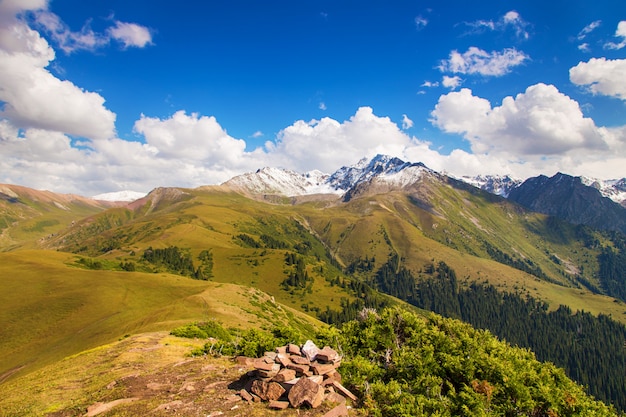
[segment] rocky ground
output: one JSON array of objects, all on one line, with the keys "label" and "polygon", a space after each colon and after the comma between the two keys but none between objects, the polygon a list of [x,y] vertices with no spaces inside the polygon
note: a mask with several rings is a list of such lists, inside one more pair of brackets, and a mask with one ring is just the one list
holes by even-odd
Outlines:
[{"label": "rocky ground", "polygon": [[[111,368],[107,371],[99,366],[98,384],[89,388],[92,392],[84,394],[84,386],[94,385],[88,380],[81,380],[84,385],[81,395],[89,400],[81,404],[72,403],[44,414],[51,417],[82,416],[179,416],[226,417],[243,416],[247,417],[262,416],[323,416],[335,409],[334,415],[359,415],[357,410],[350,408],[350,401],[340,410],[336,409],[337,404],[326,401],[314,409],[305,407],[300,409],[272,410],[263,402],[245,401],[240,394],[249,378],[251,367],[228,358],[200,357],[188,357],[190,349],[189,342],[161,333],[151,333],[133,337],[121,343],[124,348],[114,344],[108,351],[94,353],[93,361],[109,360]],[[62,384],[51,389],[63,389]]]}]

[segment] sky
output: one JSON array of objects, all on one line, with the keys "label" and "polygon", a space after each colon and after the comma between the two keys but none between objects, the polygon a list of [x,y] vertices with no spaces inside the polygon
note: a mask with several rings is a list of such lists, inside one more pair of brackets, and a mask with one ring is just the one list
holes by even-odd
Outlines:
[{"label": "sky", "polygon": [[487,174],[524,178],[561,172],[601,179],[626,178],[626,2],[619,0],[411,0],[283,0],[279,1],[227,0],[132,0],[0,0],[0,182],[87,196],[124,190],[147,192],[158,186],[194,187],[221,183],[234,176],[268,166],[290,169],[302,173],[316,169],[328,173],[378,154],[392,155],[455,176]]}]

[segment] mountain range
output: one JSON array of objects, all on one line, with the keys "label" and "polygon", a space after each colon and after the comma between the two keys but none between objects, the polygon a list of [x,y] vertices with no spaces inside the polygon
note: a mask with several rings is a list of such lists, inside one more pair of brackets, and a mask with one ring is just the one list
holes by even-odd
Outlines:
[{"label": "mountain range", "polygon": [[[558,173],[551,178],[541,175],[524,181],[507,176],[491,176],[461,177],[459,180],[490,193],[506,198],[534,211],[558,217],[575,224],[583,224],[605,230],[619,230],[626,233],[626,178],[618,180],[597,180]],[[267,199],[278,196],[289,197],[297,197],[329,194],[346,201],[363,192],[377,193],[405,189],[416,184],[423,175],[434,176],[445,182],[451,179],[430,169],[421,163],[405,162],[398,158],[382,155],[378,155],[370,160],[364,158],[354,165],[342,167],[331,175],[315,171],[302,174],[289,170],[269,167],[235,177],[221,185],[251,196],[262,197]]]},{"label": "mountain range", "polygon": [[[34,190],[14,185],[0,185],[0,294],[11,294],[0,306],[0,319],[11,338],[0,338],[0,382],[126,335],[149,330],[166,330],[197,317],[219,317],[234,326],[251,326],[251,310],[267,324],[269,311],[279,312],[290,326],[301,314],[333,324],[354,317],[360,309],[390,305],[431,310],[467,320],[521,346],[537,349],[538,358],[569,366],[568,372],[603,398],[626,409],[624,375],[614,366],[585,366],[583,358],[593,357],[610,364],[625,359],[620,330],[607,335],[599,346],[580,347],[599,338],[589,332],[611,322],[626,323],[626,240],[622,234],[626,209],[600,192],[611,188],[616,199],[623,181],[599,183],[562,174],[519,181],[506,177],[452,178],[419,164],[381,154],[328,174],[315,171],[304,174],[277,168],[265,168],[235,177],[221,185],[193,188],[159,187],[135,200],[136,195],[94,199]],[[575,329],[557,338],[549,335],[564,329]],[[563,320],[574,320],[577,325],[563,325]]]}]

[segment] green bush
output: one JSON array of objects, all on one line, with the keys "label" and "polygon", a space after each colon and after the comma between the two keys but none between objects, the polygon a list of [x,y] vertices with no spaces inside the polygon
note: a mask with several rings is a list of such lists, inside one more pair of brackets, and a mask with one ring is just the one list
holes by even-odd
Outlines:
[{"label": "green bush", "polygon": [[567,377],[563,370],[549,363],[539,363],[531,351],[513,347],[498,340],[487,331],[477,330],[464,323],[433,314],[427,319],[399,309],[386,309],[379,314],[371,313],[363,316],[362,320],[349,322],[343,326],[339,340],[345,355],[341,370],[345,383],[361,397],[369,415],[376,416],[554,416],[616,416],[614,410],[588,396],[581,387]]},{"label": "green bush", "polygon": [[198,338],[205,339],[209,337],[206,331],[200,328],[195,324],[191,324],[179,327],[172,330],[170,334],[178,337],[191,338]]}]

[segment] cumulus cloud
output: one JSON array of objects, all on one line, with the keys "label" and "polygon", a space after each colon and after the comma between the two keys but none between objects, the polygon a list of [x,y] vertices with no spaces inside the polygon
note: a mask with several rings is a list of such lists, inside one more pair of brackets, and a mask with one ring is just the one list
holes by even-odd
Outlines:
[{"label": "cumulus cloud", "polygon": [[598,94],[610,96],[626,100],[626,59],[607,60],[606,58],[593,58],[586,62],[581,62],[577,65],[569,70],[570,80],[577,85],[586,86],[594,94]]},{"label": "cumulus cloud", "polygon": [[454,89],[455,89],[462,83],[462,79],[458,76],[452,76],[452,77],[444,75],[442,79],[442,85],[447,88]]},{"label": "cumulus cloud", "polygon": [[116,21],[114,26],[109,28],[107,32],[111,37],[123,43],[125,48],[134,47],[142,48],[152,43],[152,36],[150,30],[143,26],[133,23],[129,23]]},{"label": "cumulus cloud", "polygon": [[265,151],[270,155],[274,164],[302,172],[317,169],[328,172],[332,172],[342,165],[351,164],[364,156],[373,156],[379,153],[384,153],[392,155],[401,155],[404,149],[412,144],[413,140],[403,132],[390,118],[376,116],[371,107],[360,107],[350,119],[342,122],[326,117],[319,120],[304,121],[299,120],[279,132],[276,142],[266,142]]},{"label": "cumulus cloud", "polygon": [[511,174],[520,178],[541,174],[551,175],[559,171],[573,174],[601,178],[624,176],[626,160],[626,126],[611,128],[596,126],[592,119],[584,117],[577,102],[550,85],[536,84],[514,97],[505,97],[500,106],[492,106],[488,100],[473,95],[472,90],[464,89],[441,96],[432,113],[431,122],[445,132],[461,134],[470,142],[472,153],[457,149],[439,160],[449,171],[458,175],[473,175],[486,172]]},{"label": "cumulus cloud", "polygon": [[483,154],[494,154],[509,153],[520,156],[556,155],[579,149],[599,151],[604,151],[608,149],[603,133],[591,119],[584,117],[577,102],[560,92],[553,85],[537,84],[527,88],[525,92],[513,97],[505,97],[500,107],[492,107],[489,101],[473,95],[471,90],[467,89],[441,96],[432,113],[432,122],[443,131],[462,134],[470,141],[473,152]]},{"label": "cumulus cloud", "polygon": [[246,145],[245,141],[229,136],[213,116],[201,116],[196,113],[187,115],[185,111],[179,111],[167,119],[163,120],[143,115],[134,125],[134,131],[144,136],[147,144],[153,147],[159,157],[171,159],[181,159],[191,161],[198,161],[206,165],[237,166],[245,150]]},{"label": "cumulus cloud", "polygon": [[[0,101],[4,102],[4,108],[0,113],[0,117],[6,119],[17,127],[42,129],[95,139],[111,138],[115,132],[114,123],[117,116],[104,106],[104,98],[97,93],[85,91],[69,81],[58,79],[47,70],[48,65],[55,59],[55,53],[46,40],[28,26],[23,20],[16,17],[23,10],[10,2],[3,2],[4,11],[13,9],[13,14],[10,18],[5,15],[0,21]],[[44,7],[45,3],[31,1],[34,8]]]},{"label": "cumulus cloud", "polygon": [[465,74],[479,74],[485,76],[501,76],[510,72],[512,68],[522,64],[529,58],[526,54],[513,48],[509,48],[505,49],[501,52],[493,51],[489,53],[477,47],[470,47],[467,51],[462,54],[455,50],[450,53],[449,59],[441,61],[438,68],[443,72],[447,72]]},{"label": "cumulus cloud", "polygon": [[603,46],[607,49],[613,49],[615,50],[624,48],[626,45],[626,21],[620,21],[616,30],[615,37],[622,39],[619,43],[609,42]]}]

